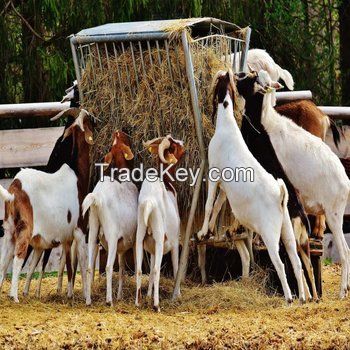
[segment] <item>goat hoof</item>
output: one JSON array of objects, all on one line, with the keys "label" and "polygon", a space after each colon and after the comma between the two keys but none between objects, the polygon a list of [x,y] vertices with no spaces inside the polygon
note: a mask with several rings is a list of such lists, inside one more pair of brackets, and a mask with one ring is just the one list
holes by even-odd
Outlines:
[{"label": "goat hoof", "polygon": [[204,236],[204,233],[201,231],[200,230],[197,234],[197,238],[199,241],[203,240]]},{"label": "goat hoof", "polygon": [[290,305],[292,304],[293,300],[294,299],[290,298],[288,299],[287,300],[287,304]]},{"label": "goat hoof", "polygon": [[23,292],[23,297],[27,297],[28,296],[28,292],[24,291]]},{"label": "goat hoof", "polygon": [[158,313],[160,313],[160,307],[158,306],[153,306],[153,310]]},{"label": "goat hoof", "polygon": [[113,305],[112,301],[106,301],[106,305],[110,307],[114,306]]},{"label": "goat hoof", "polygon": [[299,298],[299,301],[300,305],[304,305],[306,302],[305,298]]},{"label": "goat hoof", "polygon": [[19,301],[18,297],[12,296],[10,295],[9,297],[11,301],[13,301],[15,303],[19,303]]}]

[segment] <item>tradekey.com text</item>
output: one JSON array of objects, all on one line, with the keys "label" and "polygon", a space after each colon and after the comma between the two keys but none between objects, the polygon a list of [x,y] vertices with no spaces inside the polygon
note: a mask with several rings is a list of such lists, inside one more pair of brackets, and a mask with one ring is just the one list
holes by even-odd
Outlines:
[{"label": "tradekey.com text", "polygon": [[[154,182],[158,180],[162,181],[167,180],[181,182],[189,182],[189,186],[194,186],[196,183],[200,173],[200,169],[184,168],[176,168],[175,172],[172,168],[173,164],[165,165],[161,163],[159,169],[153,168],[149,168],[145,169],[142,163],[137,167],[131,170],[124,168],[121,170],[117,168],[111,168],[109,173],[107,175],[104,170],[109,166],[105,163],[96,163],[95,165],[99,170],[99,181],[104,182],[104,177],[109,176],[109,181],[130,182],[142,182],[146,180],[150,182]],[[220,181],[227,182],[254,182],[254,169],[249,167],[247,168],[242,167],[230,168],[229,167],[221,169],[214,167],[209,169],[207,177],[209,181],[216,182]],[[202,181],[206,181],[206,177],[204,177]]]}]

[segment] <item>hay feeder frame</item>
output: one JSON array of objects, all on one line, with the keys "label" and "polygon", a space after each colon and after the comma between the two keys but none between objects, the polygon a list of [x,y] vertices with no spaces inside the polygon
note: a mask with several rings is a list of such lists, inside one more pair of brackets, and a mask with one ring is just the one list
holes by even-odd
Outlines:
[{"label": "hay feeder frame", "polygon": [[[178,298],[180,289],[180,284],[186,274],[190,240],[196,210],[204,174],[207,165],[205,145],[203,135],[202,115],[198,97],[198,80],[195,75],[192,53],[192,45],[212,46],[220,40],[225,40],[226,44],[220,47],[223,51],[217,53],[229,60],[229,65],[235,70],[246,71],[246,58],[249,45],[251,29],[245,27],[243,38],[234,37],[233,33],[242,29],[234,24],[210,17],[173,20],[168,20],[121,23],[113,23],[83,30],[70,37],[70,42],[76,76],[79,84],[82,80],[84,72],[88,65],[94,69],[94,64],[103,67],[102,56],[106,58],[108,64],[111,59],[130,50],[132,57],[132,65],[123,67],[113,79],[120,81],[121,74],[126,74],[128,81],[131,102],[142,78],[138,75],[136,55],[141,59],[137,62],[142,65],[142,70],[145,75],[144,59],[148,54],[152,65],[161,64],[160,48],[162,48],[168,63],[169,73],[171,80],[173,69],[169,57],[169,53],[174,36],[181,42],[184,55],[187,81],[190,92],[192,112],[201,161],[199,175],[195,185],[186,227],[179,267],[174,290],[173,298]],[[151,48],[158,49],[158,60],[152,59]],[[135,73],[136,86],[132,86],[130,79],[130,72]],[[79,88],[80,102],[84,103],[84,92]],[[191,38],[187,35],[191,31]]]}]

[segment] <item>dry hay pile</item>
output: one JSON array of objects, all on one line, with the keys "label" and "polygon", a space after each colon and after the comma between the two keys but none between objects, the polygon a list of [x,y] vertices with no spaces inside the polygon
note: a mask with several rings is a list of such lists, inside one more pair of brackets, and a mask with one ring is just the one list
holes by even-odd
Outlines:
[{"label": "dry hay pile", "polygon": [[[350,319],[349,315],[350,299],[338,300],[338,293],[340,274],[340,266],[334,265],[324,267],[324,294],[320,303],[307,303],[301,306],[296,299],[288,308],[281,296],[267,295],[259,277],[246,282],[232,281],[203,287],[194,285],[183,285],[182,298],[176,302],[169,300],[172,291],[173,281],[162,278],[160,283],[162,313],[153,312],[150,304],[145,301],[141,308],[134,307],[135,281],[133,277],[126,279],[123,302],[116,302],[113,307],[105,307],[105,278],[97,279],[93,294],[93,303],[91,307],[86,307],[81,296],[80,276],[78,276],[75,291],[75,299],[71,305],[64,296],[56,296],[57,278],[44,278],[41,301],[34,297],[34,288],[28,298],[21,298],[21,304],[15,304],[5,296],[11,286],[7,280],[0,295],[1,310],[0,319],[0,349],[117,349],[267,349],[348,349],[350,345]],[[147,290],[147,278],[143,278],[143,293]],[[116,274],[113,281],[114,289],[118,288]],[[21,290],[25,282],[22,278],[20,285]]]},{"label": "dry hay pile", "polygon": [[[187,79],[184,53],[181,41],[175,34],[168,43],[169,47],[168,54],[163,42],[159,42],[159,48],[142,44],[142,55],[139,45],[126,43],[122,47],[115,44],[113,49],[109,48],[101,50],[94,49],[90,51],[90,56],[83,74],[81,85],[84,94],[83,107],[92,112],[98,119],[98,123],[95,133],[95,146],[93,152],[93,162],[100,162],[111,146],[112,138],[112,132],[117,129],[122,129],[130,135],[133,149],[135,154],[135,167],[142,162],[145,169],[150,166],[155,166],[154,161],[149,153],[144,150],[141,142],[157,137],[172,134],[175,138],[183,140],[186,148],[186,154],[179,167],[198,169],[201,161],[192,110],[189,86]],[[220,60],[221,55],[227,52],[227,42],[224,38],[215,40],[210,46],[205,47],[198,43],[191,44],[199,101],[202,112],[202,120],[205,146],[207,145],[214,131],[214,126],[211,119],[212,109],[210,91],[212,78],[218,70],[228,68],[230,64]],[[182,218],[186,218],[191,202],[193,189],[187,182],[178,187],[178,200]],[[205,197],[205,190],[203,187],[199,207],[204,209]]]}]

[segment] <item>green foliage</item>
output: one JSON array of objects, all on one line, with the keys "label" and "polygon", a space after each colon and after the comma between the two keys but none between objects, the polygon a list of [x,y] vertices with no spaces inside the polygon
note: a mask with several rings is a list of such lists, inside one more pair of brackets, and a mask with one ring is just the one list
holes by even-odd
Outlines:
[{"label": "green foliage", "polygon": [[327,257],[329,258],[325,258],[323,261],[323,263],[325,266],[329,266],[332,265],[333,262],[331,257]]},{"label": "green foliage", "polygon": [[217,1],[207,0],[51,0],[6,1],[2,0],[0,6],[0,103],[51,101],[60,99],[64,90],[74,80],[74,72],[69,44],[68,36],[82,29],[110,22],[114,22],[206,16],[216,17],[233,22],[241,26],[250,25],[253,29],[251,47],[259,47],[266,48],[280,65],[290,70],[295,78],[297,89],[311,89],[316,97],[316,101],[321,104],[338,104],[340,100],[339,42],[338,15],[337,7],[341,0],[221,0]]}]

